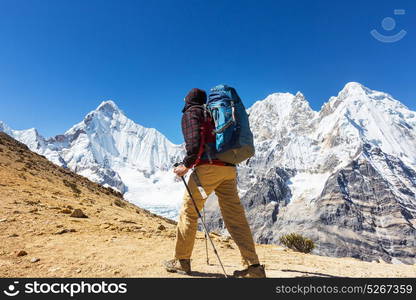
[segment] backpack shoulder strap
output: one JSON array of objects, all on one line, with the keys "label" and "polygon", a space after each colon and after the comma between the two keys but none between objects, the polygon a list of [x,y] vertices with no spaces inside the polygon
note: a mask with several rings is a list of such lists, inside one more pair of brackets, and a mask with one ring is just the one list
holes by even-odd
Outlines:
[{"label": "backpack shoulder strap", "polygon": [[[193,107],[197,107],[202,109],[203,110],[203,114],[204,120],[200,128],[200,145],[198,153],[197,158],[193,166],[193,167],[199,164],[200,161],[203,153],[208,150],[208,146],[207,141],[208,137],[207,136],[207,132],[210,128],[211,127],[207,124],[212,122],[212,119],[211,114],[207,106],[205,105],[196,105]],[[208,152],[208,158],[210,162],[210,164],[212,160]]]},{"label": "backpack shoulder strap", "polygon": [[211,117],[211,113],[207,105],[205,104],[201,105],[194,105],[193,107],[202,109],[203,111],[204,120],[206,121],[209,118],[207,117]]}]

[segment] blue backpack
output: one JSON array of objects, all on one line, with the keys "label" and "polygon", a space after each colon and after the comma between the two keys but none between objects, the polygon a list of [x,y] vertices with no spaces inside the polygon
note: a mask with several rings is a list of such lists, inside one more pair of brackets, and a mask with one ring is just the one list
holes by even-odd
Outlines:
[{"label": "blue backpack", "polygon": [[215,125],[215,157],[227,163],[238,164],[253,156],[255,152],[253,140],[253,135],[250,129],[248,116],[245,108],[235,89],[226,85],[218,85],[210,90],[206,106],[211,115]]}]

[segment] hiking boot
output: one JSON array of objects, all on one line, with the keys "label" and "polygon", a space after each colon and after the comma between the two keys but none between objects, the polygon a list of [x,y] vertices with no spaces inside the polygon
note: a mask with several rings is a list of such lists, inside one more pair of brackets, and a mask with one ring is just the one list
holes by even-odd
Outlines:
[{"label": "hiking boot", "polygon": [[266,278],[265,270],[264,265],[260,265],[258,264],[256,265],[252,265],[247,268],[243,270],[240,270],[234,271],[233,276],[237,278]]},{"label": "hiking boot", "polygon": [[185,275],[189,275],[191,272],[191,268],[190,259],[174,259],[166,261],[163,264],[167,272],[177,273]]}]

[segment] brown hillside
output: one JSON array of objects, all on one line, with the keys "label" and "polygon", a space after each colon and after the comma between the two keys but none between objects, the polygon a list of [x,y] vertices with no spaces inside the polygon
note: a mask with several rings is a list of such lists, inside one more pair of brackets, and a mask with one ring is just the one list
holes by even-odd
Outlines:
[{"label": "brown hillside", "polygon": [[[170,258],[173,250],[175,233],[175,222],[154,215],[123,200],[121,194],[94,183],[68,170],[56,166],[43,157],[32,152],[24,145],[0,132],[0,277],[185,277],[181,275],[167,273],[160,267],[162,260]],[[416,266],[394,265],[362,262],[354,259],[342,259],[322,257],[297,253],[272,245],[258,245],[259,258],[266,264],[267,275],[272,277],[318,276],[387,277],[393,276],[416,277]],[[202,233],[198,233],[193,262],[194,276],[211,277],[220,276],[221,270],[211,250],[210,255],[211,267],[205,264],[205,246]],[[235,244],[227,238],[212,234],[229,275],[239,266],[239,256]],[[79,208],[87,217],[82,218],[76,217]]]}]

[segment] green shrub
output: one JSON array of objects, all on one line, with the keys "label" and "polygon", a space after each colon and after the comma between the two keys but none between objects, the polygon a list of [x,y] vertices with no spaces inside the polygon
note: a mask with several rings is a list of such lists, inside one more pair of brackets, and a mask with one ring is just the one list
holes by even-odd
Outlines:
[{"label": "green shrub", "polygon": [[280,242],[285,246],[295,251],[301,252],[304,253],[310,253],[315,247],[314,243],[312,240],[302,236],[302,235],[294,233],[284,235],[279,238]]}]

